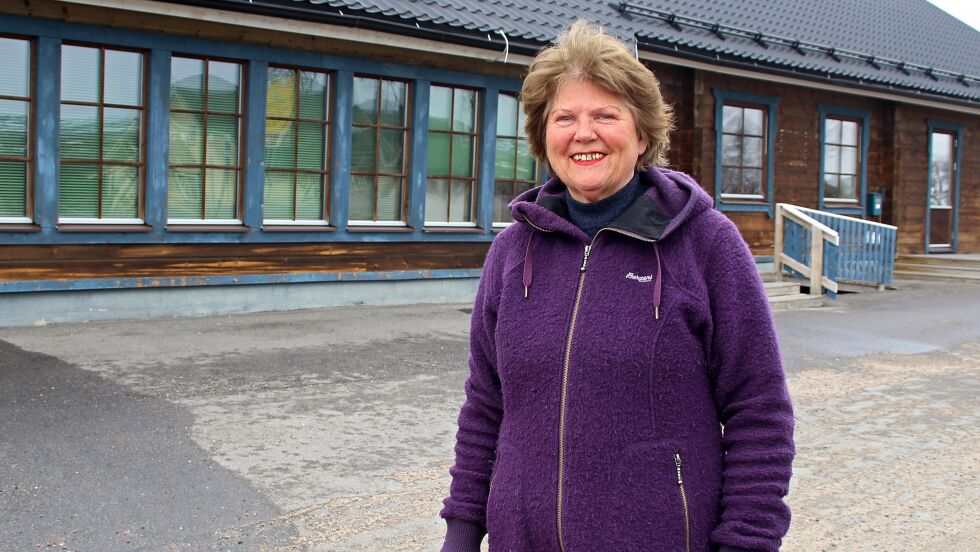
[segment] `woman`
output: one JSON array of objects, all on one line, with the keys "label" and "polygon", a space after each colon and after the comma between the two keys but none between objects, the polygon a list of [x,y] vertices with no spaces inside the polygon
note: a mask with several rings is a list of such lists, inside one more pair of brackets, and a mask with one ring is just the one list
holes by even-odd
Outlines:
[{"label": "woman", "polygon": [[530,145],[555,178],[517,198],[510,206],[516,222],[497,237],[488,254],[472,317],[470,375],[460,416],[452,484],[442,515],[448,522],[443,552],[476,552],[487,532],[491,551],[570,552],[777,550],[790,522],[785,502],[793,455],[792,414],[768,304],[752,257],[734,224],[712,208],[712,200],[689,176],[662,168],[672,116],[661,97],[657,80],[622,43],[580,20],[535,58],[522,89]]}]

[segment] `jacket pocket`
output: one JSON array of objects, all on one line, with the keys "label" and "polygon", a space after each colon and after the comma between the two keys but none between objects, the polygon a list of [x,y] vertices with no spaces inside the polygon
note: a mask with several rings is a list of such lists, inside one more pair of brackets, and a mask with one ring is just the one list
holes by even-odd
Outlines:
[{"label": "jacket pocket", "polygon": [[677,475],[677,481],[681,502],[684,523],[685,535],[685,552],[691,552],[691,536],[690,513],[687,495],[683,480],[682,471],[682,459],[680,453],[676,451],[674,458]]},{"label": "jacket pocket", "polygon": [[683,467],[678,468],[678,461],[681,457],[678,447],[661,441],[637,443],[623,450],[612,476],[609,495],[603,509],[604,521],[602,525],[600,550],[615,550],[619,552],[636,552],[654,550],[666,552],[690,552],[692,548],[692,527],[686,487],[682,475]]},{"label": "jacket pocket", "polygon": [[525,529],[524,486],[522,482],[521,464],[518,453],[505,443],[498,443],[497,456],[491,476],[487,500],[486,521],[490,550],[531,550],[527,545],[528,539]]}]

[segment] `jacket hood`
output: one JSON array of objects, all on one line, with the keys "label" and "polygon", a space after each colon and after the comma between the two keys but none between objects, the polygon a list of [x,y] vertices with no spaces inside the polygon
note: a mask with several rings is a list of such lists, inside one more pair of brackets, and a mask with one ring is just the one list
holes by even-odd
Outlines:
[{"label": "jacket hood", "polygon": [[[647,191],[609,226],[646,240],[657,241],[667,238],[674,230],[697,215],[713,206],[713,199],[687,174],[658,167],[649,167],[640,173],[640,183]],[[552,178],[543,185],[522,193],[509,204],[511,211],[516,221],[529,224],[538,230],[564,233],[589,241],[587,235],[570,221],[565,201],[566,186],[556,178]]]}]

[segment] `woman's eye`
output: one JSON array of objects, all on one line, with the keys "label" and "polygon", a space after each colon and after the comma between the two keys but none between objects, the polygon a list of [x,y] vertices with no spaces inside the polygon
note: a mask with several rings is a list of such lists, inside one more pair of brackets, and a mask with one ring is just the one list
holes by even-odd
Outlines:
[{"label": "woman's eye", "polygon": [[569,115],[559,115],[555,118],[555,122],[560,123],[569,123],[573,121],[573,118]]},{"label": "woman's eye", "polygon": [[613,120],[614,118],[612,114],[604,113],[600,113],[602,114],[598,114],[596,118],[601,121],[606,121]]}]

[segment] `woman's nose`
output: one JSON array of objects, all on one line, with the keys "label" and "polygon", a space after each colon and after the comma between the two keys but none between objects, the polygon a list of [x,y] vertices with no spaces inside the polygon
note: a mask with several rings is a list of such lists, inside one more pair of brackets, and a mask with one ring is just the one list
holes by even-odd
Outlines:
[{"label": "woman's nose", "polygon": [[588,117],[584,117],[579,120],[576,128],[575,139],[577,141],[582,141],[586,142],[594,140],[596,136],[593,129],[592,122]]}]

